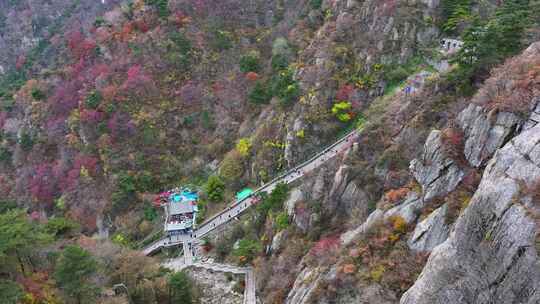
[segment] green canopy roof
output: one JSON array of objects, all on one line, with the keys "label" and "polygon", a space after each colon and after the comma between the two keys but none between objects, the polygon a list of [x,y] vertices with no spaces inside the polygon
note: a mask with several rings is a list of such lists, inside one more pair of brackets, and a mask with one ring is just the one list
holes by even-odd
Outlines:
[{"label": "green canopy roof", "polygon": [[238,202],[239,201],[247,197],[254,192],[253,191],[253,190],[249,188],[244,188],[236,194],[236,198]]}]

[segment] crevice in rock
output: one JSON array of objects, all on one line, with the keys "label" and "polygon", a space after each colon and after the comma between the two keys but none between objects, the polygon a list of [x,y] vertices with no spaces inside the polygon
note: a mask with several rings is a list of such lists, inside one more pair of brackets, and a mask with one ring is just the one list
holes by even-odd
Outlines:
[{"label": "crevice in rock", "polygon": [[426,189],[430,187],[436,182],[443,176],[446,174],[451,166],[455,164],[454,163],[453,161],[450,161],[450,163],[439,170],[439,174],[435,179],[428,183],[429,184],[425,187]]},{"label": "crevice in rock", "polygon": [[526,250],[529,246],[520,246],[512,258],[512,262],[505,269],[504,273],[498,278],[489,284],[488,288],[491,289],[494,287],[499,286],[506,278],[511,269],[514,267],[524,254],[525,254]]},{"label": "crevice in rock", "polygon": [[413,240],[411,240],[415,243],[420,240],[421,240],[424,235],[429,231],[425,230],[418,236],[418,237]]},{"label": "crevice in rock", "polygon": [[511,128],[511,132],[508,133],[503,140],[500,146],[500,147],[504,147],[507,143],[517,136],[520,132],[518,130],[518,124],[514,124]]}]

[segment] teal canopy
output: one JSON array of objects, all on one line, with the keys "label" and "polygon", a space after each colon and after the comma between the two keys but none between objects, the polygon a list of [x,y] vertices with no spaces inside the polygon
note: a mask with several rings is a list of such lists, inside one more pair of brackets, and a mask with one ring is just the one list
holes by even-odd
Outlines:
[{"label": "teal canopy", "polygon": [[236,194],[236,200],[239,201],[247,197],[254,192],[253,191],[253,190],[249,188],[245,188]]}]

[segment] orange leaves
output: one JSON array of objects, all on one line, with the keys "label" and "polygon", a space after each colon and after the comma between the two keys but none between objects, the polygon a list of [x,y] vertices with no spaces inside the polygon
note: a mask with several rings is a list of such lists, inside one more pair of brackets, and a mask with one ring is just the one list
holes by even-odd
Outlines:
[{"label": "orange leaves", "polygon": [[345,264],[343,267],[343,273],[347,274],[351,274],[356,272],[356,266],[353,264]]},{"label": "orange leaves", "polygon": [[181,28],[188,24],[192,21],[191,17],[187,15],[183,12],[181,11],[177,11],[176,13],[175,11],[173,18],[175,23]]},{"label": "orange leaves", "polygon": [[118,93],[118,87],[113,84],[104,88],[101,92],[102,96],[105,101],[113,101],[117,95]]},{"label": "orange leaves", "polygon": [[257,81],[255,80],[259,79],[259,75],[255,72],[248,72],[245,77],[247,80],[252,81]]},{"label": "orange leaves", "polygon": [[393,216],[389,219],[392,224],[392,227],[395,233],[399,234],[403,234],[406,233],[407,229],[407,223],[402,216]]},{"label": "orange leaves", "polygon": [[134,27],[133,23],[129,22],[126,22],[122,27],[122,29],[118,32],[115,35],[117,39],[123,42],[127,42],[128,41],[131,39],[134,28]]},{"label": "orange leaves", "polygon": [[402,188],[390,190],[385,195],[385,199],[391,203],[395,203],[405,198],[408,193],[410,190],[410,189],[406,187],[402,187]]}]

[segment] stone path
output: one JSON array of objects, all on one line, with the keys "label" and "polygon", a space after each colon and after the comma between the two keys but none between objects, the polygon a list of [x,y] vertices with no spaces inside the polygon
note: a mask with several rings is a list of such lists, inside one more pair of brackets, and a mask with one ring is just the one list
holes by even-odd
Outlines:
[{"label": "stone path", "polygon": [[288,184],[293,182],[322,165],[327,161],[351,147],[353,143],[358,136],[357,130],[354,130],[339,140],[310,159],[276,178],[255,190],[251,196],[239,201],[236,201],[227,208],[218,213],[207,220],[193,231],[193,237],[186,235],[175,236],[171,238],[164,238],[155,242],[143,249],[143,253],[147,255],[158,250],[162,247],[168,247],[178,245],[185,242],[194,242],[193,239],[201,239],[209,233],[239,216],[246,210],[255,204],[256,200],[255,195],[261,192],[265,192],[269,193],[280,183],[284,183]]},{"label": "stone path", "polygon": [[184,253],[183,257],[171,260],[162,265],[166,267],[178,271],[185,269],[187,267],[198,267],[208,269],[213,271],[226,272],[246,275],[246,282],[244,298],[244,304],[256,304],[256,291],[255,276],[252,268],[248,267],[240,267],[229,265],[204,262],[196,262],[194,256],[193,251],[194,247],[198,245],[200,239],[221,226],[225,225],[242,214],[246,210],[256,203],[256,194],[263,192],[270,193],[280,183],[288,184],[293,182],[322,165],[327,161],[350,148],[358,137],[358,131],[354,130],[310,159],[281,175],[255,190],[251,196],[239,201],[235,201],[226,209],[213,216],[195,229],[191,235],[179,235],[163,238],[151,244],[142,250],[146,256],[158,250],[163,247],[169,247],[178,245],[182,243]]}]

